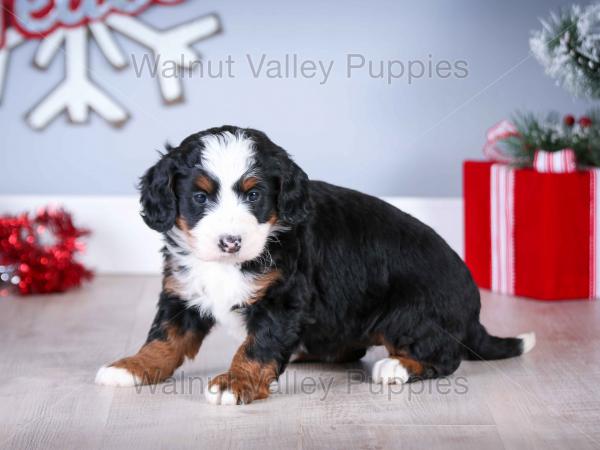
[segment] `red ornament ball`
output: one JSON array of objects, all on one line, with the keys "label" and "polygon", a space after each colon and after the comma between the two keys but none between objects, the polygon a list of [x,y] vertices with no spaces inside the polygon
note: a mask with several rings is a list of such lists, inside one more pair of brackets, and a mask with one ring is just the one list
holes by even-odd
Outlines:
[{"label": "red ornament ball", "polygon": [[569,114],[564,117],[564,122],[566,126],[572,127],[575,123],[575,118],[573,115]]},{"label": "red ornament ball", "polygon": [[592,121],[589,117],[585,116],[584,116],[580,118],[578,122],[581,127],[584,128],[590,127],[592,125]]},{"label": "red ornament ball", "polygon": [[85,250],[80,238],[89,234],[88,230],[78,228],[74,226],[71,215],[62,209],[41,209],[33,218],[27,214],[16,216],[0,216],[0,287],[0,294],[4,293],[8,287],[16,288],[19,293],[23,295],[58,292],[63,292],[73,287],[79,286],[85,280],[92,279],[93,273],[74,259],[75,253]]}]

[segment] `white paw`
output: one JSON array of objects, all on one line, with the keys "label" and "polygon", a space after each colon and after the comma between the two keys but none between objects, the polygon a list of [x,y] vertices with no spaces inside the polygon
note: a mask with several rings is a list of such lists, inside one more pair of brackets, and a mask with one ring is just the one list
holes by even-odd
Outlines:
[{"label": "white paw", "polygon": [[383,384],[405,383],[408,381],[409,377],[408,371],[402,365],[399,360],[392,358],[384,358],[375,363],[372,370],[372,378],[373,382]]},{"label": "white paw", "polygon": [[205,391],[205,397],[207,401],[211,404],[216,405],[237,405],[237,400],[234,394],[229,390],[222,391],[218,385],[209,385]]},{"label": "white paw", "polygon": [[125,369],[109,366],[103,366],[98,371],[95,378],[95,383],[100,385],[111,386],[129,387],[142,384],[139,378]]},{"label": "white paw", "polygon": [[523,354],[527,353],[533,349],[536,344],[536,337],[534,332],[528,332],[530,333],[526,333],[518,335],[517,338],[521,339],[522,341],[522,354]]}]

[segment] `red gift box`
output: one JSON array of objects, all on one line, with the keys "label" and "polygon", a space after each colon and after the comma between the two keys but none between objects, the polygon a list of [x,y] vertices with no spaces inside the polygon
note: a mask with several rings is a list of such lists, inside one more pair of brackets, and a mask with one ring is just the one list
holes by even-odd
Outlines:
[{"label": "red gift box", "polygon": [[597,205],[600,193],[597,181],[598,170],[577,171],[572,173],[543,173],[530,169],[516,169],[502,163],[466,161],[464,167],[465,259],[479,287],[502,293],[547,300],[594,298],[600,293],[600,274],[596,272],[600,267],[598,243],[600,209]]}]

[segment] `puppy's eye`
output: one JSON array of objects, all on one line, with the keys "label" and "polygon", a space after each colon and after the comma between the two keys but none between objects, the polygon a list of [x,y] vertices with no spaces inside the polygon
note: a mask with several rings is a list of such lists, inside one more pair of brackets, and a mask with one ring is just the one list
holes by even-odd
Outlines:
[{"label": "puppy's eye", "polygon": [[203,192],[198,192],[193,194],[193,200],[198,204],[204,205],[207,201],[207,195]]},{"label": "puppy's eye", "polygon": [[252,202],[256,202],[260,197],[260,193],[256,190],[252,190],[248,192],[246,196],[247,201]]}]

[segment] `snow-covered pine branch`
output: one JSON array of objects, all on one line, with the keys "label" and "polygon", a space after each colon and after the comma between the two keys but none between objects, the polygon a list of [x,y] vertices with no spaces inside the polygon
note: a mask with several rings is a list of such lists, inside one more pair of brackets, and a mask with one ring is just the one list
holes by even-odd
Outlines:
[{"label": "snow-covered pine branch", "polygon": [[544,67],[546,73],[577,97],[592,98],[600,98],[600,2],[584,7],[576,5],[557,14],[553,12],[548,20],[542,20],[542,29],[533,32],[530,41],[530,48],[535,57]]}]

